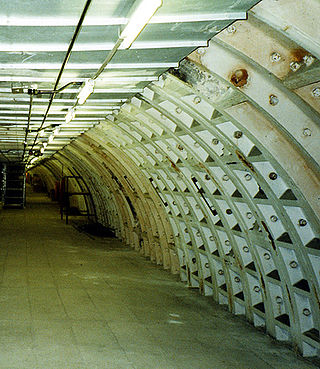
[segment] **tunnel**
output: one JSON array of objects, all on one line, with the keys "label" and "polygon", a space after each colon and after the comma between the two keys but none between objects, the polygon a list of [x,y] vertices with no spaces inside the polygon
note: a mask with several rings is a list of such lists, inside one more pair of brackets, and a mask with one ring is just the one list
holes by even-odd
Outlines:
[{"label": "tunnel", "polygon": [[312,369],[320,366],[320,160],[320,4],[318,0],[91,0],[34,0],[30,2],[13,0],[1,3],[0,14],[0,320],[0,368],[28,368],[215,369]]}]

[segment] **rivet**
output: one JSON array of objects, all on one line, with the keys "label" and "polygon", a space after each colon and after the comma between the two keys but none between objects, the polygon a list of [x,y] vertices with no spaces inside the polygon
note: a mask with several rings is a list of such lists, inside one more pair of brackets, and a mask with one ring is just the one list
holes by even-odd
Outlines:
[{"label": "rivet", "polygon": [[200,231],[197,231],[196,234],[197,237],[201,237],[201,235]]},{"label": "rivet", "polygon": [[182,151],[185,149],[181,146],[183,145],[177,144],[177,149],[180,149],[178,150]]},{"label": "rivet", "polygon": [[208,268],[209,268],[209,263],[205,263],[205,267]]},{"label": "rivet", "polygon": [[176,202],[174,201],[171,203],[175,206],[176,206]]},{"label": "rivet", "polygon": [[194,104],[199,104],[201,102],[201,98],[198,96],[196,96],[193,100]]},{"label": "rivet", "polygon": [[185,201],[183,205],[184,207],[188,207],[187,203]]},{"label": "rivet", "polygon": [[228,181],[229,179],[230,178],[226,175],[223,175],[222,180],[224,181]]},{"label": "rivet", "polygon": [[236,276],[234,279],[235,282],[238,283],[240,282],[240,278]]},{"label": "rivet", "polygon": [[219,140],[215,138],[213,139],[212,140],[212,144],[214,145],[218,145],[219,144]]},{"label": "rivet", "polygon": [[276,303],[281,304],[282,304],[283,300],[282,301],[282,297],[278,296],[276,298]]},{"label": "rivet", "polygon": [[298,263],[297,262],[293,260],[293,262],[292,260],[289,264],[291,268],[297,268],[298,267]]},{"label": "rivet", "polygon": [[252,178],[251,174],[247,173],[244,177],[246,181],[250,181]]},{"label": "rivet", "polygon": [[232,210],[230,209],[226,209],[226,214],[231,215],[232,214]]},{"label": "rivet", "polygon": [[306,316],[310,316],[311,315],[311,311],[307,308],[304,308],[303,310],[303,314]]},{"label": "rivet", "polygon": [[231,34],[234,34],[236,31],[236,27],[233,25],[231,25],[227,28],[227,32]]},{"label": "rivet", "polygon": [[210,180],[211,179],[209,175],[207,173],[204,178],[206,179],[204,180]]},{"label": "rivet", "polygon": [[312,93],[313,97],[319,98],[320,96],[320,87],[316,87],[312,89]]},{"label": "rivet", "polygon": [[199,203],[198,205],[197,203],[195,206],[196,209],[199,209],[200,207]]},{"label": "rivet", "polygon": [[273,215],[270,217],[270,220],[273,222],[277,222],[278,218],[277,216]]},{"label": "rivet", "polygon": [[248,246],[243,246],[243,251],[247,253],[249,252],[249,250]]},{"label": "rivet", "polygon": [[246,216],[248,219],[252,219],[253,215],[251,212],[247,212],[246,215]]},{"label": "rivet", "polygon": [[224,273],[224,271],[220,269],[219,271],[218,269],[218,274],[221,275],[225,274]]},{"label": "rivet", "polygon": [[303,131],[303,135],[306,136],[311,136],[312,134],[311,130],[308,128],[304,128]]},{"label": "rivet", "polygon": [[271,257],[269,253],[264,253],[264,255],[263,255],[266,260],[270,260]]},{"label": "rivet", "polygon": [[299,219],[298,223],[300,227],[303,227],[307,225],[307,221],[304,219]]},{"label": "rivet", "polygon": [[305,55],[303,58],[303,60],[306,66],[308,67],[312,65],[315,59],[314,58],[312,55]]},{"label": "rivet", "polygon": [[212,241],[214,241],[214,236],[210,235],[212,236],[209,236],[209,240]]},{"label": "rivet", "polygon": [[205,49],[203,48],[198,48],[197,51],[198,55],[199,53],[200,55],[205,53]]},{"label": "rivet", "polygon": [[230,241],[229,240],[225,240],[225,245],[228,246],[230,245]]},{"label": "rivet", "polygon": [[196,258],[192,258],[192,263],[196,264],[194,263],[196,263]]},{"label": "rivet", "polygon": [[176,113],[179,114],[183,113],[182,112],[182,109],[179,107],[176,108]]},{"label": "rivet", "polygon": [[258,286],[254,286],[254,291],[258,293],[259,291],[260,293],[260,287]]},{"label": "rivet", "polygon": [[269,104],[273,106],[276,106],[279,102],[279,100],[277,96],[272,94],[269,96]]},{"label": "rivet", "polygon": [[300,63],[296,62],[291,62],[290,65],[290,69],[294,72],[295,72],[300,69],[301,65]]},{"label": "rivet", "polygon": [[275,172],[271,172],[270,174],[269,172],[269,177],[271,180],[275,180],[279,177],[278,176]]},{"label": "rivet", "polygon": [[242,137],[243,135],[242,131],[235,131],[234,134],[234,138],[238,139]]},{"label": "rivet", "polygon": [[272,62],[279,62],[281,59],[281,55],[277,52],[273,52],[270,57]]},{"label": "rivet", "polygon": [[188,233],[188,229],[186,227],[184,230],[185,233]]},{"label": "rivet", "polygon": [[194,147],[198,147],[196,148],[200,147],[200,144],[198,142],[194,142]]}]

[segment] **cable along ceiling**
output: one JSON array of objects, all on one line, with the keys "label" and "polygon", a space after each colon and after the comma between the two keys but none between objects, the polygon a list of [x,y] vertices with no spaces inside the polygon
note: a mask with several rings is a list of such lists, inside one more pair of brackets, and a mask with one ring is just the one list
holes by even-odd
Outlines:
[{"label": "cable along ceiling", "polygon": [[[84,1],[73,0],[63,4],[59,1],[34,1],[32,7],[20,0],[3,3],[0,12],[0,161],[23,161],[29,164],[50,156],[61,149],[77,136],[104,120],[107,115],[119,109],[122,104],[134,95],[142,92],[146,85],[158,79],[161,74],[170,68],[178,67],[181,60],[199,46],[207,46],[207,41],[237,19],[246,19],[247,11],[259,1],[252,0],[206,1],[178,0],[130,1],[126,0]],[[78,97],[81,90],[84,98],[83,104],[79,104]],[[140,35],[135,38],[134,32]]]}]

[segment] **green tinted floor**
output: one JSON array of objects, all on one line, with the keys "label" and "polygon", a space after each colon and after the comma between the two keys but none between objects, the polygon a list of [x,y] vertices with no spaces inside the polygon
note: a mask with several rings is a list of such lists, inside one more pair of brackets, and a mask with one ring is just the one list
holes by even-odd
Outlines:
[{"label": "green tinted floor", "polygon": [[60,220],[57,207],[41,195],[32,195],[26,210],[14,209],[3,210],[0,215],[0,368],[37,369],[114,369],[290,369],[311,369],[316,367],[298,358],[287,348],[277,344],[267,336],[257,331],[247,323],[233,316],[212,301],[187,288],[174,276],[154,265],[114,239],[94,240]]}]

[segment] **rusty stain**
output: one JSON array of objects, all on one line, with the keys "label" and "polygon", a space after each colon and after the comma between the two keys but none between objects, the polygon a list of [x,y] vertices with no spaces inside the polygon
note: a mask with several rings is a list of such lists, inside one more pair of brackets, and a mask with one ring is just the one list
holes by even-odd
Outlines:
[{"label": "rusty stain", "polygon": [[238,70],[234,71],[230,79],[230,82],[236,87],[240,87],[240,88],[246,85],[248,81],[248,73],[246,69],[236,69]]},{"label": "rusty stain", "polygon": [[252,164],[253,163],[250,163],[247,159],[240,151],[236,150],[235,152],[240,161],[249,169],[254,173],[255,173],[255,170]]},{"label": "rusty stain", "polygon": [[171,167],[177,172],[179,173],[181,172],[177,165],[167,156],[166,155],[166,159],[171,163]]},{"label": "rusty stain", "polygon": [[292,60],[297,62],[302,63],[304,61],[304,57],[308,55],[310,55],[307,51],[301,48],[297,49],[295,49],[291,51]]},{"label": "rusty stain", "polygon": [[275,243],[270,231],[267,226],[265,222],[263,221],[261,221],[261,223],[266,232],[267,232],[269,240],[272,246],[272,248],[276,251],[277,251]]}]

